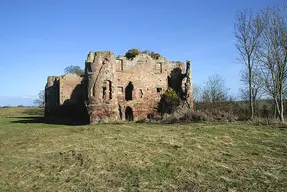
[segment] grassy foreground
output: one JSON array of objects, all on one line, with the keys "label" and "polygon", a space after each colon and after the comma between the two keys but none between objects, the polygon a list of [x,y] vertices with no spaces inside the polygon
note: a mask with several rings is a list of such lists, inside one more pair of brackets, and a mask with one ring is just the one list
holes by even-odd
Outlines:
[{"label": "grassy foreground", "polygon": [[145,124],[103,124],[87,126],[73,126],[49,124],[42,123],[32,116],[36,114],[31,109],[19,108],[0,109],[0,191],[287,191],[287,128],[244,125],[238,124],[221,124],[216,125],[208,124],[173,125]]}]

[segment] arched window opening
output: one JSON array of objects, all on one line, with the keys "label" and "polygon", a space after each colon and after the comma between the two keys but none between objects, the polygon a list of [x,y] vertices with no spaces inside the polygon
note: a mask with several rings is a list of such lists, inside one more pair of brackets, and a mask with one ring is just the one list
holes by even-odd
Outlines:
[{"label": "arched window opening", "polygon": [[102,98],[103,100],[107,100],[112,99],[112,82],[108,80],[103,83],[102,92]]},{"label": "arched window opening", "polygon": [[132,83],[133,82],[129,82],[125,89],[125,100],[127,101],[132,100],[132,97],[133,93],[132,95],[134,88],[134,87]]}]

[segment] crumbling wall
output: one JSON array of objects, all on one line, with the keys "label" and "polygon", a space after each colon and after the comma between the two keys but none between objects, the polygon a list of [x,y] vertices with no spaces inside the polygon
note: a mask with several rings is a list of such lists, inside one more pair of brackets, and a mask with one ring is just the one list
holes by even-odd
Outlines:
[{"label": "crumbling wall", "polygon": [[76,74],[69,73],[60,77],[59,80],[60,91],[59,100],[60,105],[62,105],[66,102],[68,101],[71,102],[76,102],[80,100],[83,100],[83,93],[84,91],[83,86],[81,83],[83,79],[83,78],[79,76]]},{"label": "crumbling wall", "polygon": [[52,76],[48,77],[47,84],[45,90],[45,98],[46,102],[45,107],[45,116],[69,117],[78,120],[82,120],[87,118],[87,114],[85,104],[84,93],[84,89],[83,78],[75,74],[69,74],[69,73],[62,76],[56,77]]},{"label": "crumbling wall", "polygon": [[[168,87],[167,81],[167,77],[170,72],[170,65],[168,65],[167,61],[163,56],[157,60],[152,58],[146,54],[139,54],[133,60],[129,60],[124,57],[117,57],[117,65],[118,89],[118,100],[122,113],[121,120],[131,120],[130,116],[132,115],[133,120],[137,120],[147,118],[151,114],[155,113],[157,105],[157,103],[160,99],[160,94],[164,92]],[[133,86],[132,95],[132,99],[127,99],[126,96],[127,92],[126,90],[130,84],[134,85]]]},{"label": "crumbling wall", "polygon": [[169,62],[169,66],[168,83],[168,87],[171,87],[178,95],[181,99],[185,99],[185,92],[184,88],[185,88],[183,79],[186,77],[184,73],[184,64],[183,62],[175,61],[171,61],[173,62]]},{"label": "crumbling wall", "polygon": [[59,99],[59,77],[55,76],[49,76],[47,79],[47,83],[45,89],[45,117],[52,116],[56,116],[57,114],[57,110],[60,104]]},{"label": "crumbling wall", "polygon": [[117,87],[116,64],[115,55],[111,52],[105,51],[107,52],[90,52],[86,61],[86,68],[87,88],[88,100],[87,105],[91,123],[100,122],[112,122],[117,121],[119,117],[119,113],[117,95]]},{"label": "crumbling wall", "polygon": [[187,66],[186,69],[185,78],[186,76],[185,87],[185,99],[187,103],[189,108],[192,109],[193,109],[193,101],[192,88],[193,90],[192,85],[192,77],[191,66],[191,62],[189,61],[187,61],[186,66]]},{"label": "crumbling wall", "polygon": [[81,120],[86,121],[88,117],[86,116],[88,116],[85,104],[85,99],[84,95],[85,87],[83,81],[84,78],[76,74],[69,73],[60,77],[59,80],[60,96],[59,94],[60,112],[60,116],[63,116],[72,118],[75,120]]},{"label": "crumbling wall", "polygon": [[[122,56],[117,57],[117,62],[118,90],[118,98],[119,104],[124,112],[127,107],[132,108],[134,117],[135,120],[145,118],[152,114],[156,112],[157,103],[160,99],[160,94],[164,92],[168,87],[172,87],[178,94],[182,99],[185,99],[185,90],[186,88],[185,83],[183,80],[186,76],[184,72],[185,66],[183,62],[176,61],[174,62],[168,62],[163,56],[158,59],[152,59],[149,55],[145,54],[139,54],[133,60],[129,60]],[[125,100],[125,89],[131,81],[133,85],[133,100],[129,101]],[[125,113],[123,113],[122,119],[127,119],[125,117]]]}]

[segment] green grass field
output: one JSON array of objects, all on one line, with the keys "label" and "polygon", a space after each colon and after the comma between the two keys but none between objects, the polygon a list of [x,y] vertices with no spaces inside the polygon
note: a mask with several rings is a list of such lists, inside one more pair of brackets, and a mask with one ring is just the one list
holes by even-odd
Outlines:
[{"label": "green grass field", "polygon": [[0,110],[0,191],[261,191],[287,191],[287,129],[282,127],[260,126],[237,124],[200,124],[178,125],[143,124],[132,123],[120,124],[104,124],[85,126],[72,126],[41,123],[41,118],[34,118],[40,109],[9,108]]}]

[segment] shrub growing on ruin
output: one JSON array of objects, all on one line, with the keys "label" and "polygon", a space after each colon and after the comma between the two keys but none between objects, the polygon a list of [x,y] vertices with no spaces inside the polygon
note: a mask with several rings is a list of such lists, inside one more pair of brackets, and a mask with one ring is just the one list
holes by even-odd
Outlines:
[{"label": "shrub growing on ruin", "polygon": [[142,53],[147,54],[152,57],[152,58],[156,60],[160,58],[161,55],[160,54],[155,52],[151,52],[147,50],[141,51],[138,49],[134,48],[129,50],[125,53],[125,56],[126,58],[131,60],[135,58],[138,55]]},{"label": "shrub growing on ruin", "polygon": [[128,59],[132,59],[135,58],[139,53],[140,55],[140,53],[139,49],[134,48],[129,50],[125,53],[125,57]]},{"label": "shrub growing on ruin", "polygon": [[154,52],[150,52],[149,54],[152,58],[156,60],[160,58],[161,55],[158,53]]},{"label": "shrub growing on ruin", "polygon": [[158,110],[162,115],[166,113],[170,114],[173,113],[180,104],[181,100],[180,98],[172,88],[168,88],[165,92],[166,93],[161,94],[161,98],[159,103],[158,104]]}]

